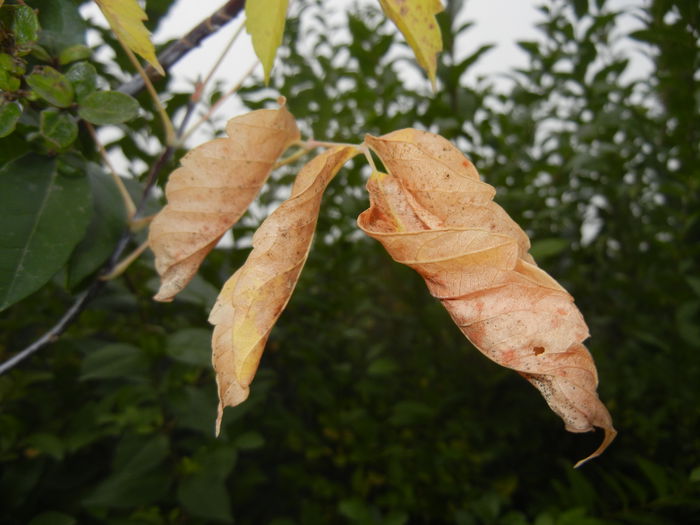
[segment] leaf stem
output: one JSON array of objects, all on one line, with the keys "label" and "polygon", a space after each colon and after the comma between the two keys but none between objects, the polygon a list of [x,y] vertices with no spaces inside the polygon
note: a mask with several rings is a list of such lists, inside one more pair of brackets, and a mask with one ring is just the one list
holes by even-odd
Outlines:
[{"label": "leaf stem", "polygon": [[100,280],[107,281],[115,279],[124,273],[128,268],[145,250],[149,244],[148,240],[146,240],[137,248],[118,263],[107,273],[100,276]]},{"label": "leaf stem", "polygon": [[221,64],[223,60],[230,50],[233,45],[236,41],[241,33],[245,25],[244,23],[241,23],[234,33],[216,61],[201,84],[201,91],[203,91],[206,86],[213,76],[214,74]]},{"label": "leaf stem", "polygon": [[377,172],[378,171],[371,154],[371,152],[369,148],[366,144],[363,143],[360,147],[361,150],[369,164],[373,172]]},{"label": "leaf stem", "polygon": [[139,61],[131,50],[124,44],[122,40],[118,37],[120,43],[127,56],[142,78],[145,86],[155,105],[157,111],[162,121],[166,133],[165,141],[167,146],[175,144],[176,137],[173,125],[154,87]]},{"label": "leaf stem", "polygon": [[277,162],[273,167],[274,170],[280,167],[291,163],[297,160],[305,155],[309,152],[311,148],[302,148],[285,158]]},{"label": "leaf stem", "polygon": [[117,187],[124,204],[127,213],[127,217],[130,221],[134,216],[136,212],[136,207],[134,202],[125,186],[123,181],[117,173],[110,160],[107,152],[97,135],[96,131],[91,123],[87,121],[83,121],[96,146],[105,165],[109,168],[109,172],[113,180]]}]

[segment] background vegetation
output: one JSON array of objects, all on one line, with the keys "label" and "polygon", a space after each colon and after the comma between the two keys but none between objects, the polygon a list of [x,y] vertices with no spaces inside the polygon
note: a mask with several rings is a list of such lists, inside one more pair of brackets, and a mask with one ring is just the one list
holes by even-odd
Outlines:
[{"label": "background vegetation", "polygon": [[[477,59],[489,60],[486,47],[463,59],[453,44],[464,28],[453,23],[462,2],[450,2],[441,20],[446,49],[440,60],[438,94],[405,86],[396,73],[410,66],[395,49],[400,39],[375,8],[353,8],[345,21],[351,40],[344,44],[329,38],[339,32],[324,20],[322,1],[294,2],[281,56],[269,90],[252,81],[239,94],[250,109],[266,106],[281,92],[308,137],[355,142],[365,132],[379,134],[407,126],[429,128],[456,142],[498,190],[497,201],[532,235],[534,256],[575,296],[594,336],[588,343],[599,367],[601,397],[609,407],[620,435],[604,456],[575,471],[571,464],[595,448],[601,435],[569,435],[536,392],[516,374],[497,367],[471,348],[416,274],[391,262],[378,244],[358,235],[353,220],[367,205],[360,162],[342,172],[327,192],[314,248],[291,303],[273,332],[249,401],[226,412],[221,439],[213,438],[216,396],[210,363],[207,315],[218,288],[247,255],[250,235],[268,208],[278,202],[295,169],[284,170],[261,194],[262,205],[234,228],[235,246],[212,253],[195,282],[172,305],[152,302],[156,281],[151,255],[144,255],[121,277],[106,283],[61,338],[0,378],[0,521],[9,525],[269,523],[274,525],[342,523],[375,524],[431,523],[480,524],[675,524],[700,522],[700,156],[700,12],[695,1],[652,0],[636,12],[645,29],[621,36],[605,0],[549,0],[540,7],[545,17],[537,41],[519,43],[531,58],[506,86],[466,74]],[[62,185],[79,188],[64,221],[77,221],[75,247],[60,271],[44,287],[4,311],[0,320],[0,357],[5,360],[46,332],[90,283],[126,227],[124,210],[84,121],[100,124],[89,95],[117,87],[131,68],[121,56],[103,63],[83,45],[86,27],[70,0],[32,0],[41,30],[17,16],[22,2],[2,7],[0,187],[4,204],[22,196],[22,180],[50,168]],[[138,116],[118,125],[122,133],[106,146],[130,158],[128,187],[138,196],[163,131],[146,94],[138,94]],[[655,64],[653,74],[642,80],[626,79],[629,47],[618,47],[624,37],[640,42]],[[166,79],[157,85],[177,126],[190,96],[169,91]],[[149,1],[152,28],[167,11],[168,1]],[[45,88],[46,65],[71,85]],[[12,231],[12,216],[2,211],[3,229]],[[182,151],[164,168],[161,185]],[[56,243],[70,243],[69,236],[59,230]],[[116,43],[101,29],[106,46]],[[159,209],[155,198],[144,214]]]}]

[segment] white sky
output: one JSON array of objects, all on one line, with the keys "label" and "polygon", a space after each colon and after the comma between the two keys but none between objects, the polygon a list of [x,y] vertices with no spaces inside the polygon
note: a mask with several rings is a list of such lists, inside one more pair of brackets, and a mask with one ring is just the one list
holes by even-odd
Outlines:
[{"label": "white sky", "polygon": [[[535,26],[542,17],[535,7],[542,0],[466,0],[459,22],[470,21],[475,23],[458,42],[458,54],[465,57],[485,43],[493,43],[497,46],[486,54],[467,74],[474,76],[506,72],[516,66],[526,66],[526,54],[517,47],[516,41],[537,39],[538,32]],[[218,32],[204,40],[198,48],[191,51],[169,71],[174,91],[191,92],[194,81],[205,77],[233,34],[245,19],[242,14]],[[224,0],[176,0],[175,5],[152,39],[158,44],[173,38],[179,38],[225,3]],[[244,29],[212,79],[222,81],[223,90],[234,86],[255,61],[250,38]],[[231,101],[224,105],[217,113],[226,120],[245,110],[234,96]],[[344,12],[353,4],[353,0],[326,0],[323,6],[331,12]],[[648,63],[640,56],[632,63],[630,75],[641,76],[648,73]],[[105,20],[93,3],[83,8],[83,14],[101,22]],[[613,8],[641,4],[646,0],[609,0],[608,5]],[[195,145],[209,138],[211,130],[195,134],[189,144]],[[624,30],[630,30],[635,22],[631,16],[624,20]],[[379,5],[377,0],[359,0],[363,4]],[[261,77],[261,68],[258,64],[256,72]]]},{"label": "white sky", "polygon": [[[469,31],[466,39],[459,44],[467,50],[474,49],[486,42],[496,43],[498,47],[489,53],[488,60],[484,60],[473,70],[475,74],[502,72],[517,64],[524,65],[526,56],[515,46],[515,41],[535,37],[534,25],[538,17],[534,1],[522,0],[467,0],[463,15],[463,20],[471,20],[476,23]],[[172,75],[178,79],[176,87],[185,89],[194,78],[213,64],[217,56],[213,50],[222,49],[235,29],[243,20],[242,15],[228,26],[209,38],[201,48],[193,51],[172,69]],[[179,0],[154,37],[155,41],[160,42],[180,36],[191,28],[194,21],[198,21],[222,5],[222,0],[199,0],[195,2]],[[243,31],[221,68],[218,78],[239,78],[254,60],[254,56],[249,36]],[[345,0],[327,0],[325,4],[331,11],[346,10],[353,2]],[[362,3],[378,4],[377,0],[362,0]]]}]

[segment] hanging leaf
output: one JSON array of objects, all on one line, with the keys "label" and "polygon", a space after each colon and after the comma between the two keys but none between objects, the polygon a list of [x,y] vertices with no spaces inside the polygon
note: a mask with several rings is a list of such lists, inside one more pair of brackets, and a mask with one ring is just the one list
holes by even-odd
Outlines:
[{"label": "hanging leaf", "polygon": [[154,47],[150,39],[149,33],[143,23],[148,18],[145,12],[135,0],[95,0],[105,16],[110,26],[123,45],[149,62],[152,67],[162,75],[166,74],[157,59]]},{"label": "hanging leaf", "polygon": [[253,249],[245,263],[225,284],[210,315],[210,322],[215,325],[212,341],[213,351],[213,363],[216,373],[220,401],[216,426],[218,435],[224,407],[240,404],[248,397],[250,384],[256,372],[265,345],[273,326],[289,301],[307,257],[315,229],[323,193],[327,185],[346,161],[358,153],[358,149],[353,147],[336,147],[319,155],[304,166],[297,176],[291,196],[264,221],[253,236]]},{"label": "hanging leaf", "polygon": [[258,0],[247,2],[245,6],[246,22],[246,30],[251,36],[254,51],[263,66],[265,83],[269,85],[269,80],[277,50],[282,42],[288,4],[288,0]]},{"label": "hanging leaf", "polygon": [[443,11],[444,7],[439,0],[380,0],[381,7],[385,13],[395,24],[404,36],[413,50],[419,64],[425,69],[432,84],[433,90],[435,90],[437,63],[437,55],[442,49],[442,39],[440,29],[435,15]]},{"label": "hanging leaf", "polygon": [[372,206],[360,215],[357,223],[368,235],[380,241],[395,260],[413,268],[425,279],[431,294],[441,301],[465,336],[483,353],[498,364],[515,370],[538,388],[553,411],[563,419],[568,431],[587,432],[598,426],[606,432],[601,446],[583,462],[602,453],[615,436],[610,415],[597,396],[597,373],[591,355],[581,343],[589,336],[588,329],[572,298],[554,279],[536,266],[527,252],[527,236],[492,199],[496,190],[481,181],[474,166],[444,138],[425,132],[406,128],[380,138],[368,136],[365,141],[379,156],[389,173],[374,173],[368,184]]},{"label": "hanging leaf", "polygon": [[214,139],[195,148],[181,159],[181,166],[170,175],[165,192],[168,203],[150,224],[149,244],[156,257],[156,268],[161,278],[161,286],[154,299],[168,302],[187,285],[204,258],[214,247],[222,236],[242,216],[265,182],[280,154],[299,137],[299,131],[292,116],[283,105],[277,110],[259,110],[231,119],[227,125],[228,138]]}]

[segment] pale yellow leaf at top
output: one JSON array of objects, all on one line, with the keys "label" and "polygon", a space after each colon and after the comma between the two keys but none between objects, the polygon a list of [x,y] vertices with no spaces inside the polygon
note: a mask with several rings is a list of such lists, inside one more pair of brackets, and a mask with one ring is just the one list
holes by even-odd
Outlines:
[{"label": "pale yellow leaf at top", "polygon": [[135,0],[95,0],[106,18],[111,28],[122,43],[132,51],[142,57],[163,76],[165,73],[156,56],[154,47],[150,39],[150,35],[143,23],[147,19],[147,15]]},{"label": "pale yellow leaf at top", "polygon": [[277,50],[281,44],[284,30],[288,4],[288,0],[254,0],[246,2],[245,8],[246,20],[246,30],[251,36],[254,51],[263,66],[265,82],[268,85]]},{"label": "pale yellow leaf at top", "polygon": [[440,0],[379,0],[384,12],[395,24],[404,36],[414,52],[418,62],[426,71],[433,87],[435,89],[437,62],[437,55],[442,49],[442,40],[440,28],[435,16],[445,9]]},{"label": "pale yellow leaf at top", "polygon": [[315,230],[324,190],[342,166],[361,150],[352,146],[339,146],[328,150],[308,162],[298,174],[290,197],[266,218],[253,236],[253,249],[244,264],[223,287],[208,320],[215,326],[212,338],[212,360],[216,375],[219,397],[219,404],[216,428],[219,432],[224,407],[238,405],[248,397],[250,384],[256,372],[267,340],[274,325],[289,301],[307,258]]}]

